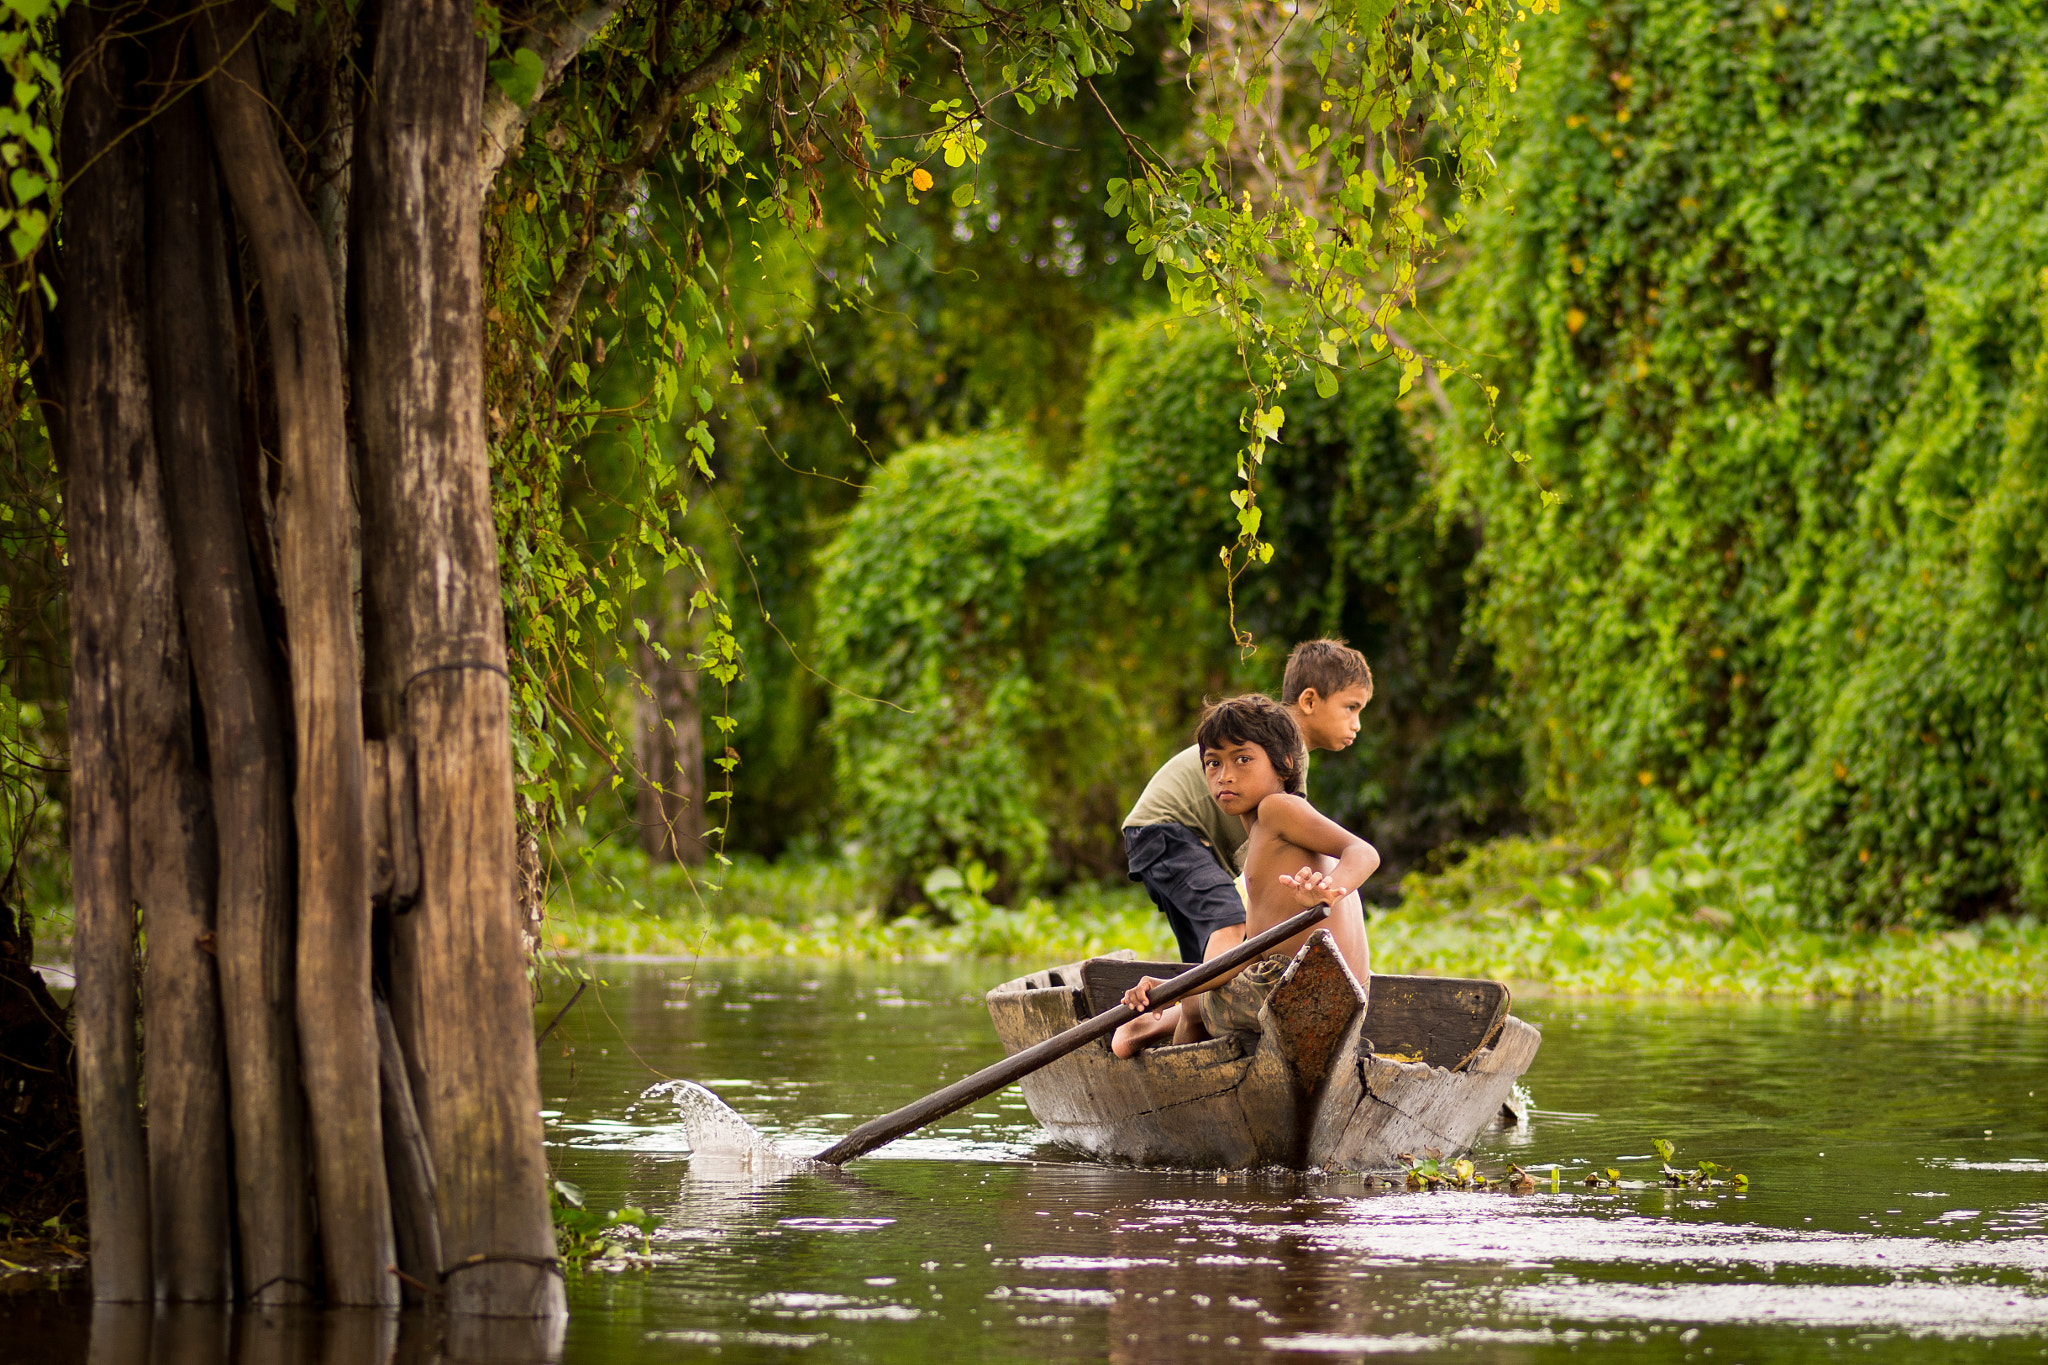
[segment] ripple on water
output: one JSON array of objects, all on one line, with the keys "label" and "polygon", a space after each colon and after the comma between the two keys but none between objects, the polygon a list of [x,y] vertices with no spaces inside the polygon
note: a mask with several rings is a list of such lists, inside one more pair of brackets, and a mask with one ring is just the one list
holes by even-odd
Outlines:
[{"label": "ripple on water", "polygon": [[1754,1283],[1695,1283],[1628,1285],[1608,1282],[1556,1283],[1513,1287],[1503,1294],[1504,1305],[1532,1313],[1592,1322],[1652,1319],[1703,1324],[1768,1323],[1790,1326],[1900,1332],[1910,1336],[1956,1338],[2039,1333],[2048,1305],[2048,1297],[2007,1286],[1891,1280],[1871,1285]]},{"label": "ripple on water", "polygon": [[801,1319],[829,1318],[849,1322],[872,1321],[909,1322],[924,1316],[916,1307],[889,1301],[866,1300],[832,1293],[778,1292],[758,1296],[750,1300],[750,1306],[777,1316]]}]

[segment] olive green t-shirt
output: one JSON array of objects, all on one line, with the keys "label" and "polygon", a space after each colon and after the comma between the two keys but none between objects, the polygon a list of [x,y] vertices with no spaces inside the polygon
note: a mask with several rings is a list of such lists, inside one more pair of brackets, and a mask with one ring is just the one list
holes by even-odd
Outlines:
[{"label": "olive green t-shirt", "polygon": [[[1122,824],[1124,829],[1175,822],[1196,831],[1217,854],[1220,862],[1233,873],[1240,872],[1247,835],[1241,818],[1226,814],[1211,796],[1201,762],[1199,746],[1190,746],[1176,754],[1157,771]],[[1306,794],[1306,757],[1304,753],[1303,786]]]}]

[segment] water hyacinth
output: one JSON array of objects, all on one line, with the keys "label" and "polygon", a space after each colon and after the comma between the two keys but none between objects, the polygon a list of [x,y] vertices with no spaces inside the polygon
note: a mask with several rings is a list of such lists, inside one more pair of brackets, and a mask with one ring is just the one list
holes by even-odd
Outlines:
[{"label": "water hyacinth", "polygon": [[[1371,915],[1374,968],[1380,972],[1501,978],[1522,989],[1574,994],[1671,994],[1757,997],[2048,997],[2048,926],[2034,917],[1994,918],[1972,925],[1853,930],[1811,928],[1762,868],[1722,859],[1699,845],[1676,845],[1631,866],[1621,849],[1565,840],[1508,839],[1485,845],[1449,871],[1407,878],[1401,907]],[[557,955],[644,954],[714,957],[790,956],[892,960],[986,958],[1052,964],[1129,948],[1143,958],[1170,960],[1174,949],[1164,920],[1138,887],[1080,885],[1050,899],[1026,895],[1007,908],[987,900],[988,884],[972,865],[926,878],[927,905],[894,919],[881,915],[855,869],[843,863],[742,863],[725,871],[717,891],[674,867],[651,868],[635,854],[599,849],[562,865],[543,930],[543,947]]]}]

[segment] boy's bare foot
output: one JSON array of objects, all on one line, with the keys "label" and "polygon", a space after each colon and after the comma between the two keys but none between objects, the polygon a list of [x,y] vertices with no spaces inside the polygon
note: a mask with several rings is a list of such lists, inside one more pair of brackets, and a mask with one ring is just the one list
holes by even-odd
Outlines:
[{"label": "boy's bare foot", "polygon": [[1120,1058],[1130,1058],[1146,1048],[1173,1037],[1182,1014],[1180,1005],[1174,1004],[1159,1012],[1144,1014],[1118,1028],[1111,1037],[1112,1054]]}]

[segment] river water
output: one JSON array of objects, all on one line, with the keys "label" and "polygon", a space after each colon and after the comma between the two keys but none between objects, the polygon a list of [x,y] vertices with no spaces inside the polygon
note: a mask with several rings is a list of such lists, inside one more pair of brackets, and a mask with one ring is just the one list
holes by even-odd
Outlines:
[{"label": "river water", "polygon": [[[1168,1362],[1228,1359],[1477,1361],[1993,1361],[2048,1360],[2048,1010],[1954,1004],[1799,1005],[1533,999],[1516,1007],[1545,1037],[1526,1083],[1535,1108],[1526,1126],[1487,1134],[1476,1156],[1483,1170],[1517,1162],[1544,1177],[1533,1195],[1368,1190],[1361,1180],[1268,1173],[1232,1176],[1109,1168],[1048,1146],[1013,1090],[832,1174],[693,1158],[673,1102],[642,1094],[671,1077],[703,1081],[782,1147],[802,1152],[1001,1056],[979,996],[1015,969],[988,964],[590,962],[596,982],[542,1045],[547,1121],[559,1172],[599,1208],[641,1205],[659,1220],[644,1244],[570,1279],[571,1316],[558,1358],[571,1362],[968,1360]],[[197,1354],[176,1325],[92,1325],[79,1288],[21,1290],[0,1299],[0,1360],[110,1360],[111,1333],[198,1361],[263,1338],[266,1360],[312,1359],[318,1329],[279,1344],[273,1323],[206,1324]],[[1749,1190],[1586,1189],[1590,1170],[1653,1183],[1656,1138],[1749,1174]],[[338,1348],[330,1322],[322,1359],[431,1358],[441,1339],[431,1323],[408,1319]],[[454,1351],[479,1358],[531,1355],[501,1341]],[[552,988],[541,1018],[568,996]]]}]

